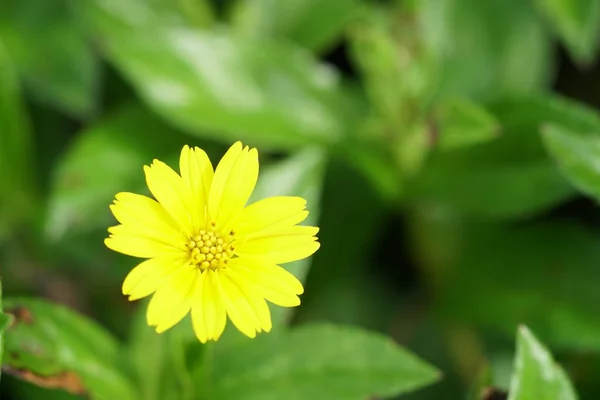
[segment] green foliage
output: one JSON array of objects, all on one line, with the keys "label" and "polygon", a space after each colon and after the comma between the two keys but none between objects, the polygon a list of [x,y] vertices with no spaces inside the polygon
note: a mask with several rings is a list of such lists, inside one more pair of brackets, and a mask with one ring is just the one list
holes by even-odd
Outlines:
[{"label": "green foliage", "polygon": [[343,400],[363,399],[369,396],[390,396],[411,391],[434,382],[439,378],[439,372],[383,336],[365,332],[352,328],[327,325],[306,325],[272,338],[262,337],[254,343],[214,354],[215,364],[211,373],[214,378],[210,393],[215,399],[236,399],[242,397],[252,400],[265,400],[282,398],[299,399],[311,398]]},{"label": "green foliage", "polygon": [[[298,399],[329,400],[396,398],[419,400],[453,398],[530,400],[600,398],[600,321],[598,317],[600,270],[600,119],[596,89],[600,8],[598,0],[403,0],[399,1],[319,0],[5,0],[0,3],[0,263],[5,300],[0,305],[0,358],[3,376],[0,397],[9,400],[129,400]],[[320,250],[311,258],[283,265],[305,285],[300,308],[270,307],[274,329],[250,341],[229,324],[219,342],[201,345],[195,337],[188,318],[159,336],[146,324],[145,301],[130,305],[120,293],[123,278],[138,261],[109,252],[103,245],[107,227],[115,224],[108,207],[120,191],[148,194],[142,168],[157,158],[176,168],[183,144],[204,148],[214,165],[233,141],[259,147],[261,172],[251,202],[273,195],[303,196],[311,213],[305,224],[319,226]],[[568,374],[525,326],[544,339]],[[519,327],[513,366],[513,332]]]},{"label": "green foliage", "polygon": [[21,95],[20,86],[13,65],[0,40],[0,193],[4,193],[0,201],[0,242],[12,225],[18,225],[24,218],[28,218],[33,206],[33,185],[31,173],[31,135]]},{"label": "green foliage", "polygon": [[575,400],[577,397],[563,369],[555,363],[551,355],[544,345],[538,341],[527,327],[523,326],[519,328],[517,340],[517,353],[515,359],[515,370],[511,379],[509,400]]},{"label": "green foliage", "polygon": [[123,372],[118,369],[119,346],[115,339],[102,328],[66,308],[35,299],[4,299],[4,305],[7,312],[13,315],[15,322],[6,335],[6,358],[3,363],[9,372],[36,383],[50,387],[58,387],[70,392],[82,395],[87,394],[93,399],[104,399],[117,398],[126,400],[138,398],[130,382]]},{"label": "green foliage", "polygon": [[600,153],[600,131],[597,131],[592,134],[583,134],[577,133],[556,125],[547,125],[544,130],[544,136],[549,150],[557,161],[566,178],[576,187],[583,192],[596,199],[600,198],[600,165],[598,165],[598,161]]},{"label": "green foliage", "polygon": [[76,117],[86,117],[95,111],[97,98],[96,94],[99,69],[97,59],[89,46],[88,41],[81,31],[81,27],[71,9],[68,0],[37,0],[26,2],[15,0],[7,0],[0,5],[0,36],[23,77],[37,98]]},{"label": "green foliage", "polygon": [[600,23],[600,3],[596,0],[536,0],[536,4],[551,24],[556,33],[568,48],[577,61],[584,63],[588,63],[593,60],[598,42]]}]

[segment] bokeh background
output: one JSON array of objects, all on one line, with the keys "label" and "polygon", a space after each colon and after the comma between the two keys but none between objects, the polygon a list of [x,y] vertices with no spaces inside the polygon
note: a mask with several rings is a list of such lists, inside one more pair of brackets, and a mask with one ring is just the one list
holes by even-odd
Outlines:
[{"label": "bokeh background", "polygon": [[[308,262],[293,267],[298,276],[306,276],[306,293],[291,322],[322,321],[358,325],[385,333],[444,372],[441,382],[402,399],[461,399],[486,364],[492,372],[494,385],[506,390],[512,368],[517,325],[526,323],[552,350],[570,376],[581,398],[600,399],[600,212],[595,200],[600,194],[600,135],[600,120],[595,109],[600,103],[600,72],[597,68],[600,2],[593,0],[235,0],[0,0],[0,265],[5,297],[29,295],[46,298],[92,317],[123,340],[129,340],[138,305],[130,303],[120,293],[121,282],[136,261],[108,251],[101,242],[113,220],[107,208],[117,191],[145,192],[142,167],[158,157],[175,167],[182,144],[201,146],[215,163],[236,139],[260,149],[263,177],[257,194],[297,194],[308,198],[312,221],[320,226],[321,250]],[[62,400],[79,398],[59,391],[45,390],[4,374],[0,397],[11,400]]]}]

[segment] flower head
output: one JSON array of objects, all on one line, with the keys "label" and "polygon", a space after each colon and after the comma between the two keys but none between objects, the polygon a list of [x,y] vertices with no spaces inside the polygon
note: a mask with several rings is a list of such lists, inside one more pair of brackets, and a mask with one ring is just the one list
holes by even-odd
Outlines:
[{"label": "flower head", "polygon": [[109,228],[109,237],[104,241],[107,247],[123,254],[147,259],[135,267],[124,280],[122,291],[133,301],[153,294],[147,309],[147,322],[160,333],[174,326],[190,312],[194,331],[200,341],[218,340],[224,329],[228,317],[241,332],[252,338],[258,333],[271,331],[271,316],[266,300],[279,306],[292,307],[301,304],[298,295],[303,293],[303,286],[294,276],[278,265],[308,257],[320,247],[315,236],[319,228],[297,225],[307,217],[306,201],[299,197],[270,197],[245,207],[258,179],[258,150],[247,148],[237,141],[227,152],[214,170],[206,153],[198,148],[183,147],[180,158],[180,175],[158,159],[144,168],[147,184],[155,199],[127,192],[119,193],[110,208],[120,225]]}]

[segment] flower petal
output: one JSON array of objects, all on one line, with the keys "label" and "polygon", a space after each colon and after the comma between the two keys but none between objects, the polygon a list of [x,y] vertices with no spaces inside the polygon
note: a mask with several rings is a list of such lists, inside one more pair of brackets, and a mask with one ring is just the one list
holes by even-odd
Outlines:
[{"label": "flower petal", "polygon": [[217,224],[218,229],[222,229],[233,221],[241,212],[255,187],[258,176],[259,163],[258,162],[258,153],[256,149],[242,148],[241,142],[236,142],[227,152],[217,166],[211,187],[209,195],[208,209],[211,220]]},{"label": "flower petal", "polygon": [[150,238],[138,236],[136,232],[132,232],[127,226],[121,225],[108,228],[110,235],[104,242],[107,247],[115,251],[131,256],[143,258],[154,258],[164,256],[174,256],[181,255],[183,251],[181,247],[177,248],[170,244],[163,243]]},{"label": "flower petal", "polygon": [[[316,237],[309,234],[288,234],[284,235],[270,236],[251,239],[240,243],[236,243],[235,253],[240,257],[257,258],[267,263],[278,264],[290,262],[308,257],[316,252],[320,246]],[[309,227],[293,227],[296,228],[311,228]]]},{"label": "flower petal", "polygon": [[247,238],[251,237],[268,235],[279,230],[293,226],[303,221],[308,215],[308,211],[305,210],[306,200],[300,197],[284,196],[277,196],[264,199],[254,203],[243,209],[233,228],[237,237]]},{"label": "flower petal", "polygon": [[186,239],[179,229],[177,225],[160,204],[153,199],[141,195],[125,192],[116,194],[114,202],[110,207],[113,214],[118,221],[132,230],[138,232],[138,236],[148,237],[166,243],[173,243],[176,247],[176,243],[185,243]]},{"label": "flower petal", "polygon": [[[270,332],[272,328],[272,323],[270,311],[262,293],[260,293],[254,285],[241,281],[234,281],[234,282],[246,298],[260,323],[260,329],[265,332]],[[230,276],[230,277],[233,281],[234,277]]]},{"label": "flower petal", "polygon": [[227,314],[237,329],[250,338],[256,337],[256,333],[261,331],[261,324],[252,307],[244,295],[233,281],[229,277],[226,273],[220,273],[215,276],[218,278],[221,295],[226,307]]},{"label": "flower petal", "polygon": [[251,260],[238,258],[230,262],[230,266],[229,275],[237,281],[243,281],[245,285],[253,285],[258,293],[267,300],[274,304],[285,307],[293,307],[300,305],[300,300],[297,294],[303,294],[303,289],[302,284],[291,274],[281,267],[275,265],[263,264],[255,260]]},{"label": "flower petal", "polygon": [[184,183],[181,177],[166,164],[158,160],[154,160],[151,166],[144,166],[147,184],[153,195],[166,211],[173,219],[186,236],[191,236],[193,233],[193,225],[190,211],[193,210],[193,202],[188,188]]},{"label": "flower petal", "polygon": [[200,229],[206,225],[206,207],[209,193],[214,174],[212,165],[208,156],[203,150],[197,147],[189,148],[187,145],[182,148],[180,159],[180,170],[182,179],[184,183],[188,188],[192,198],[193,208],[191,215],[195,229]]},{"label": "flower petal", "polygon": [[218,288],[219,283],[216,277],[216,271],[208,270],[199,275],[197,284],[194,301],[192,305],[191,317],[194,331],[197,337],[203,344],[210,340],[218,340],[223,332],[226,325],[226,310]]},{"label": "flower petal", "polygon": [[136,300],[147,296],[155,292],[159,286],[163,283],[165,278],[187,263],[184,256],[179,258],[155,258],[147,260],[139,264],[129,272],[123,283],[122,288],[123,294],[128,295],[130,301]]},{"label": "flower petal", "polygon": [[147,321],[150,326],[156,326],[156,333],[162,333],[173,326],[186,316],[191,307],[193,299],[193,291],[195,287],[198,271],[196,267],[188,265],[172,274],[159,286],[149,303],[147,313]]}]

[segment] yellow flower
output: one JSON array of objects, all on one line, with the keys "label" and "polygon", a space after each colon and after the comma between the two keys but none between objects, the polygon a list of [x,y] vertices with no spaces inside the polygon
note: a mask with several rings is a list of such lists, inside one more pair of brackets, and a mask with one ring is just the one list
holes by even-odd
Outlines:
[{"label": "yellow flower", "polygon": [[319,228],[297,225],[307,217],[306,201],[299,197],[274,197],[261,200],[249,206],[245,206],[256,184],[259,166],[257,150],[247,148],[237,141],[227,152],[214,170],[206,153],[198,148],[183,147],[180,158],[180,175],[158,159],[144,168],[147,184],[155,199],[132,193],[119,193],[110,208],[120,225],[109,228],[110,235],[104,242],[111,249],[133,257],[148,258],[131,271],[124,281],[122,291],[133,301],[153,294],[147,309],[147,323],[161,333],[174,326],[190,312],[194,331],[200,341],[218,340],[225,328],[227,316],[242,333],[252,338],[262,331],[269,332],[272,326],[269,308],[265,300],[283,307],[292,307],[301,304],[298,295],[303,294],[303,286],[294,276],[278,265],[308,257],[320,247],[315,236]]}]

